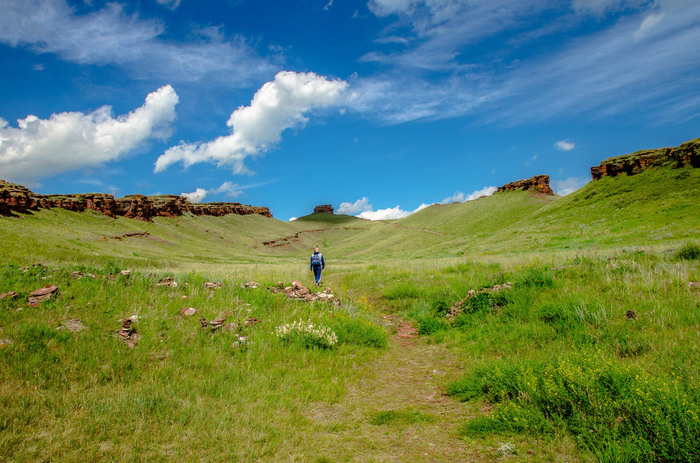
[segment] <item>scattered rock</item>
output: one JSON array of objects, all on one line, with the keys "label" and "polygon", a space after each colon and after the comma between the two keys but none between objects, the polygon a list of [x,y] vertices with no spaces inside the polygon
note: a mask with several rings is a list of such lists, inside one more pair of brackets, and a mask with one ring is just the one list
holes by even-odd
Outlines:
[{"label": "scattered rock", "polygon": [[198,313],[198,310],[194,308],[190,307],[186,307],[188,308],[182,308],[181,311],[182,315],[185,316],[192,316]]},{"label": "scattered rock", "polygon": [[121,276],[126,277],[124,278],[129,278],[131,273],[131,271],[129,270],[123,270],[119,272]]},{"label": "scattered rock", "polygon": [[[687,287],[690,289],[691,288],[700,288],[700,282],[694,282],[692,281],[687,283]],[[1,296],[0,298],[1,300]]]},{"label": "scattered rock", "polygon": [[84,325],[80,319],[71,319],[63,322],[61,326],[57,327],[57,330],[61,331],[64,330],[71,332],[78,332],[89,329]]},{"label": "scattered rock", "polygon": [[177,287],[177,282],[171,277],[165,277],[157,282],[155,286],[158,287],[173,287],[173,288]]},{"label": "scattered rock", "polygon": [[204,283],[204,286],[209,289],[214,290],[222,286],[223,286],[221,282],[210,282],[208,281]]},{"label": "scattered rock", "polygon": [[245,321],[245,326],[250,327],[248,326],[252,326],[261,322],[262,321],[257,318],[251,317],[253,318],[246,318]]},{"label": "scattered rock", "polygon": [[47,285],[44,287],[34,291],[29,295],[28,300],[28,304],[32,307],[37,307],[40,302],[47,300],[58,291],[58,287],[54,285]]},{"label": "scattered rock", "polygon": [[13,299],[17,297],[19,295],[14,291],[10,291],[5,293],[0,294],[0,300],[5,299]]},{"label": "scattered rock", "polygon": [[84,277],[84,273],[79,271],[75,271],[71,273],[71,278],[74,279],[79,279]]},{"label": "scattered rock", "polygon": [[636,318],[636,314],[635,310],[628,310],[626,313],[626,318],[629,320],[635,320]]},{"label": "scattered rock", "polygon": [[241,288],[248,288],[255,289],[258,287],[256,282],[252,280],[246,283],[242,284],[241,283]]},{"label": "scattered rock", "polygon": [[200,322],[202,329],[208,329],[212,332],[216,331],[225,325],[226,318],[218,318],[212,321],[208,321],[203,316],[200,320]]},{"label": "scattered rock", "polygon": [[133,326],[133,322],[132,318],[126,318],[122,323],[122,328],[117,332],[117,336],[130,348],[134,348],[141,337],[140,334],[138,334]]},{"label": "scattered rock", "polygon": [[11,339],[7,338],[4,338],[0,339],[0,348],[8,347],[13,345],[13,341]]}]

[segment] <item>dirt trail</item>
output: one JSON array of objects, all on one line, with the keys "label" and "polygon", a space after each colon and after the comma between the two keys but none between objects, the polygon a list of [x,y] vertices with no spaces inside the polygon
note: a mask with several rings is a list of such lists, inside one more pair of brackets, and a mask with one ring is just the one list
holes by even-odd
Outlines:
[{"label": "dirt trail", "polygon": [[[472,414],[474,409],[444,395],[445,385],[463,374],[462,363],[454,353],[442,345],[428,343],[417,335],[415,327],[397,317],[385,316],[385,323],[395,327],[396,331],[385,354],[358,375],[358,381],[350,386],[344,399],[339,403],[317,407],[308,411],[308,417],[318,425],[318,433],[314,439],[320,455],[331,461],[396,462],[457,462],[490,460],[492,455],[480,453],[489,450],[468,445],[458,434],[458,429]],[[380,412],[397,412],[398,418],[385,424],[371,424]]]}]

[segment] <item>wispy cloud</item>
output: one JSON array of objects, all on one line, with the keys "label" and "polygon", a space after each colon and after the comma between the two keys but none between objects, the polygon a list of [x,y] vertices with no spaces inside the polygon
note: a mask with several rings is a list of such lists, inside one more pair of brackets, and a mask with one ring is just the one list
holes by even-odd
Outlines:
[{"label": "wispy cloud", "polygon": [[[120,66],[138,78],[167,78],[170,82],[183,81],[194,81],[206,77],[210,79],[225,79],[228,86],[243,86],[275,71],[274,66],[264,58],[260,57],[243,36],[226,37],[219,28],[192,29],[192,38],[189,42],[175,43],[161,38],[166,31],[163,23],[153,19],[142,19],[136,14],[128,14],[123,5],[116,3],[107,3],[104,8],[85,14],[79,14],[63,0],[7,0],[0,3],[0,42],[14,47],[28,47],[38,53],[52,53],[67,61],[82,64],[113,65]],[[159,2],[175,9],[179,4],[179,0],[163,0]]]},{"label": "wispy cloud", "polygon": [[175,107],[179,99],[173,88],[168,85],[148,94],[142,106],[125,115],[113,117],[110,106],[104,106],[91,113],[67,112],[52,115],[47,119],[41,119],[31,114],[17,121],[18,127],[11,127],[8,122],[0,117],[0,171],[6,179],[31,180],[54,175],[63,172],[97,166],[122,158],[146,140],[154,138],[164,139],[171,135],[170,123],[176,118]]},{"label": "wispy cloud", "polygon": [[231,115],[227,123],[233,133],[208,142],[182,143],[169,149],[157,159],[154,172],[161,172],[173,164],[182,162],[185,167],[202,162],[214,162],[220,165],[232,165],[234,173],[243,173],[248,171],[242,162],[249,157],[262,155],[280,140],[284,130],[303,126],[308,120],[305,114],[316,108],[325,108],[340,102],[347,83],[340,80],[331,80],[313,73],[299,73],[284,71],[277,74],[274,81],[268,82],[261,87],[255,95],[249,106],[237,108]]},{"label": "wispy cloud", "polygon": [[157,3],[164,6],[169,9],[174,10],[178,8],[181,2],[181,0],[156,0]]},{"label": "wispy cloud", "polygon": [[219,195],[228,198],[236,198],[243,194],[244,190],[255,188],[272,183],[272,181],[268,181],[246,185],[241,185],[229,181],[225,181],[218,187],[208,189],[202,188],[196,188],[194,192],[186,193],[184,192],[180,194],[192,202],[202,202],[207,197],[211,195]]},{"label": "wispy cloud", "polygon": [[[357,110],[376,115],[389,124],[422,119],[441,119],[471,114],[485,116],[486,121],[504,120],[515,124],[565,115],[590,113],[598,117],[645,109],[634,116],[652,114],[670,119],[697,114],[687,101],[696,98],[696,77],[700,70],[696,43],[700,43],[700,3],[692,0],[576,0],[572,11],[570,4],[533,0],[513,1],[507,0],[371,0],[368,6],[376,15],[396,19],[377,43],[378,49],[368,53],[361,59],[384,65],[384,70],[376,75],[359,77],[353,84],[359,95],[354,104]],[[574,31],[575,38],[560,42],[547,52],[534,54],[512,42],[512,37],[526,35],[532,39],[549,35],[553,38]],[[615,14],[617,20],[590,32],[579,28],[589,17]],[[471,47],[487,41],[504,46],[490,46],[483,56],[470,56]],[[542,13],[553,19],[545,24],[540,21]],[[401,47],[396,38],[404,39]]]}]

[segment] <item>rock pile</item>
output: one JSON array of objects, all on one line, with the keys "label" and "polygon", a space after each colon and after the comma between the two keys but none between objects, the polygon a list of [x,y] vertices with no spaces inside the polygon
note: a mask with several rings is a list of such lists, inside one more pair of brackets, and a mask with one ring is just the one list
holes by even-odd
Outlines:
[{"label": "rock pile", "polygon": [[122,323],[122,328],[117,332],[117,336],[130,348],[134,348],[141,337],[133,326],[133,317],[125,319]]},{"label": "rock pile", "polygon": [[269,287],[268,289],[274,293],[284,293],[289,299],[301,300],[311,302],[319,300],[333,303],[335,305],[339,305],[341,300],[337,297],[335,297],[330,288],[325,288],[322,292],[313,293],[299,281],[296,280],[292,282],[291,286],[286,287],[279,283],[277,287]]}]

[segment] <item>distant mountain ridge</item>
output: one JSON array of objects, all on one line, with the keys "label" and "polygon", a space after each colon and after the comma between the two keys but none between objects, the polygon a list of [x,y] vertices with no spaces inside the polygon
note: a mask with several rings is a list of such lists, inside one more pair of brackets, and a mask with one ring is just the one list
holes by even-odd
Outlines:
[{"label": "distant mountain ridge", "polygon": [[239,203],[192,203],[182,196],[172,195],[149,196],[139,195],[129,195],[122,198],[115,199],[113,195],[97,193],[61,195],[40,195],[34,193],[26,187],[0,180],[0,215],[9,216],[16,212],[25,213],[32,210],[45,209],[56,207],[77,212],[83,212],[87,210],[94,210],[113,218],[119,216],[146,221],[151,221],[153,217],[177,217],[187,213],[198,215],[221,216],[229,214],[243,215],[258,214],[268,217],[273,217],[268,208],[244,205]]},{"label": "distant mountain ridge", "polygon": [[[212,203],[192,203],[182,196],[172,195],[147,196],[141,195],[131,195],[116,199],[113,195],[98,193],[57,195],[37,195],[24,186],[0,180],[0,216],[10,216],[16,213],[23,213],[40,209],[59,208],[77,212],[88,210],[94,210],[113,218],[119,216],[146,221],[151,221],[153,217],[178,217],[186,213],[195,215],[222,216],[229,214],[242,215],[258,214],[267,217],[272,218],[269,208],[224,202]],[[700,167],[700,137],[684,143],[677,147],[644,150],[626,155],[608,158],[599,165],[590,168],[593,180],[622,175],[635,175],[653,167]],[[509,183],[497,189],[497,192],[512,191],[527,191],[546,196],[553,196],[548,175],[538,175],[531,178]],[[332,205],[325,205],[316,207],[315,213],[333,214]]]}]

